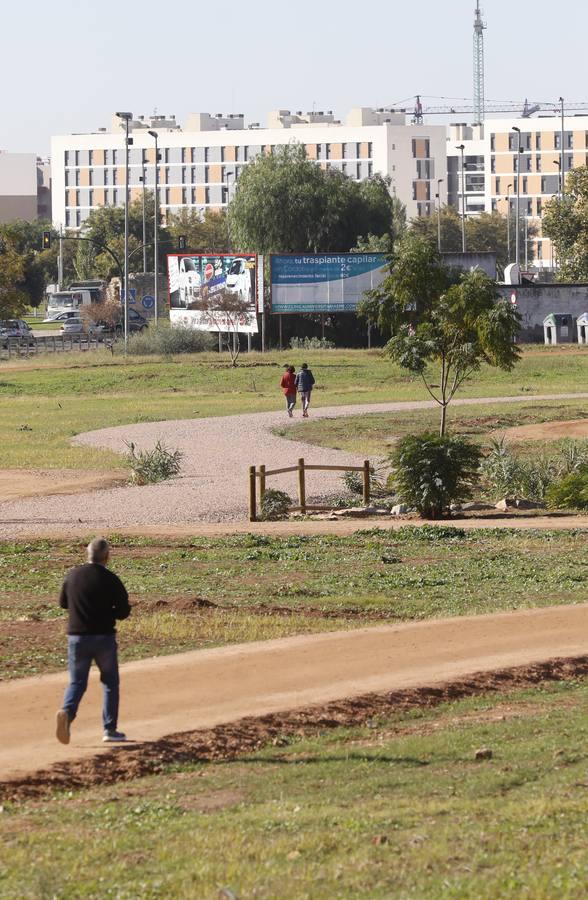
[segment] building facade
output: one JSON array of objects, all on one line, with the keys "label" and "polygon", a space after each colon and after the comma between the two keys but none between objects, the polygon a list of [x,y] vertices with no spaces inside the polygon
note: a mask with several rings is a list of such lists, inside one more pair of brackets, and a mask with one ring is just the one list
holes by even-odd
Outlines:
[{"label": "building facade", "polygon": [[19,219],[30,221],[37,219],[51,220],[51,169],[49,163],[38,158],[36,154],[24,153],[4,153],[0,151],[0,223],[6,223]]},{"label": "building facade", "polygon": [[[446,178],[446,126],[407,125],[405,114],[381,109],[358,108],[351,111],[344,123],[335,119],[332,112],[293,113],[285,109],[270,113],[267,127],[262,128],[257,124],[246,126],[243,115],[191,114],[183,128],[171,117],[136,118],[129,124],[133,142],[129,152],[129,180],[131,200],[141,197],[143,183],[152,191],[155,183],[155,143],[148,130],[157,131],[160,157],[159,167],[160,203],[163,215],[188,210],[222,209],[230,201],[235,184],[245,166],[261,154],[270,154],[277,147],[297,142],[305,147],[307,157],[324,168],[336,168],[353,179],[363,180],[377,173],[391,178],[390,190],[407,206],[407,216],[430,215],[434,210],[438,178]],[[93,209],[106,205],[124,205],[125,167],[124,129],[115,117],[110,130],[102,129],[90,134],[52,137],[51,148],[53,187],[52,216],[55,227],[79,228]],[[446,202],[446,188],[442,188],[441,202]]]}]

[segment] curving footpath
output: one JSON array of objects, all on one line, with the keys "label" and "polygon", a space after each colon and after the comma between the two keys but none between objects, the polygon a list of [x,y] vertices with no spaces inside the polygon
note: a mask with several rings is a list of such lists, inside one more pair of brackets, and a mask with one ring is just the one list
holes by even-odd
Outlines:
[{"label": "curving footpath", "polygon": [[[576,657],[588,654],[588,605],[525,610],[483,616],[438,620],[291,638],[188,653],[129,663],[122,667],[121,726],[134,741],[152,741],[177,732],[184,732],[272,712],[280,712],[364,694],[438,684],[477,673],[542,662],[557,657]],[[0,746],[0,780],[30,773],[60,762],[94,755],[105,750],[101,742],[99,682],[93,670],[90,687],[72,730],[72,744],[62,747],[54,738],[54,715],[61,702],[66,678],[62,673],[0,684],[0,720],[7,723]],[[125,752],[122,744],[115,752]]]},{"label": "curving footpath", "polygon": [[[288,428],[293,424],[282,411],[265,413],[136,424],[90,432],[76,437],[75,443],[125,452],[125,441],[134,441],[141,449],[150,448],[158,440],[185,453],[182,477],[157,485],[138,487],[125,486],[70,495],[35,497],[0,503],[0,537],[9,538],[25,535],[101,531],[105,532],[148,529],[163,530],[167,527],[205,523],[239,523],[247,518],[247,470],[249,465],[265,463],[268,468],[289,465],[302,456],[322,465],[359,464],[362,460],[348,453],[287,440],[273,433],[274,428]],[[312,418],[331,418],[351,415],[436,408],[433,401],[421,401],[314,408]],[[452,401],[456,406],[572,399],[588,399],[588,393],[463,399]],[[309,474],[307,496],[324,494],[337,489],[340,483],[338,473],[317,472]],[[283,475],[271,480],[270,485],[295,493],[294,475]]]}]

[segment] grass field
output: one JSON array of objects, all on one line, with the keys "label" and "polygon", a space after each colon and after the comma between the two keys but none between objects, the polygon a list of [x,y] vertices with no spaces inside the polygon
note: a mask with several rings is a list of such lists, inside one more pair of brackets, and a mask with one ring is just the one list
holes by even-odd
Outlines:
[{"label": "grass field", "polygon": [[[128,362],[103,350],[79,354],[52,356],[0,364],[0,434],[3,468],[79,468],[108,470],[117,464],[117,457],[110,452],[69,446],[73,435],[97,428],[130,423],[280,409],[284,403],[278,386],[284,362],[299,362],[300,353],[289,352],[245,355],[239,368],[232,370],[215,354],[167,359],[134,359]],[[376,351],[340,351],[304,353],[318,381],[312,400],[316,406],[427,399],[421,381],[406,374]],[[522,360],[511,374],[487,368],[460,393],[463,397],[512,395],[530,399],[534,394],[585,391],[588,383],[588,351],[578,347],[546,348],[533,346],[525,349]]]},{"label": "grass field", "polygon": [[[443,527],[407,528],[397,532],[367,530],[348,537],[302,537],[274,538],[262,535],[165,540],[114,538],[113,567],[128,586],[135,608],[133,616],[119,628],[123,660],[231,643],[362,626],[366,624],[474,614],[513,609],[586,602],[585,589],[588,561],[584,560],[585,531],[540,532],[490,529],[471,531]],[[4,588],[0,616],[0,679],[37,674],[65,667],[64,616],[55,603],[65,571],[83,559],[83,544],[63,541],[0,543],[0,575]],[[198,598],[215,606],[201,606]]]},{"label": "grass field", "polygon": [[[427,710],[393,713],[368,725],[279,740],[251,755],[218,764],[184,764],[134,782],[5,805],[0,820],[3,853],[0,862],[0,894],[6,898],[191,898],[195,897],[282,898],[459,898],[463,900],[493,900],[497,897],[572,900],[584,896],[588,877],[588,854],[585,841],[587,802],[588,683],[576,680],[500,695],[479,696]],[[474,761],[476,749],[491,747],[492,760]]]}]

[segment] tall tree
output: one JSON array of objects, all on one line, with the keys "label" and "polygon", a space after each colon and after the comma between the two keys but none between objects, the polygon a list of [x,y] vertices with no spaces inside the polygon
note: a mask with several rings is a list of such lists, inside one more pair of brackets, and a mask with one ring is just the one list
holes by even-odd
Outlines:
[{"label": "tall tree", "polygon": [[[26,295],[28,305],[35,307],[42,303],[45,297],[46,284],[56,281],[57,271],[57,248],[55,242],[57,235],[49,222],[17,220],[0,226],[0,240],[6,241],[14,251],[20,256],[23,269],[23,275],[21,289]],[[44,231],[50,231],[53,238],[51,250],[42,250],[42,236]]]},{"label": "tall tree", "polygon": [[24,311],[29,302],[29,295],[25,288],[25,268],[22,255],[17,251],[11,241],[3,235],[0,239],[0,320],[15,316],[21,315]]},{"label": "tall tree", "polygon": [[384,351],[405,369],[420,376],[428,393],[440,408],[440,434],[446,433],[447,408],[464,381],[478,372],[483,363],[508,371],[514,366],[521,352],[514,342],[520,323],[520,316],[510,303],[500,298],[495,282],[479,270],[464,273],[446,268],[440,256],[427,239],[410,232],[404,239],[383,283],[360,306],[359,313],[392,334]]},{"label": "tall tree", "polygon": [[543,217],[543,234],[552,240],[559,264],[557,275],[558,280],[571,282],[588,281],[588,166],[581,166],[572,170],[566,178],[564,198],[554,198],[547,204]]},{"label": "tall tree", "polygon": [[226,251],[230,249],[231,239],[227,214],[224,210],[216,211],[208,209],[202,214],[195,210],[184,210],[179,213],[168,216],[167,223],[168,231],[173,243],[177,247],[179,236],[185,236],[187,249],[194,251]]},{"label": "tall tree", "polygon": [[355,182],[333,168],[324,169],[307,158],[305,148],[299,144],[291,144],[276,149],[274,153],[259,157],[245,168],[239,180],[229,211],[230,232],[235,246],[260,253],[281,252],[341,252],[350,250],[357,242],[359,235],[380,235],[390,230],[392,202],[386,180],[378,176],[363,183]]}]

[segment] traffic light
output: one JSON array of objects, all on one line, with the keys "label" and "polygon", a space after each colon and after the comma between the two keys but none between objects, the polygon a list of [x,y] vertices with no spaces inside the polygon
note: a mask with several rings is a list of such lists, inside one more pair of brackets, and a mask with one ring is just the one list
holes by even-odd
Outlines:
[{"label": "traffic light", "polygon": [[186,250],[186,236],[181,234],[178,238],[178,248],[181,252]]},{"label": "traffic light", "polygon": [[51,231],[44,231],[42,235],[42,249],[47,250],[51,248]]}]

